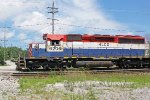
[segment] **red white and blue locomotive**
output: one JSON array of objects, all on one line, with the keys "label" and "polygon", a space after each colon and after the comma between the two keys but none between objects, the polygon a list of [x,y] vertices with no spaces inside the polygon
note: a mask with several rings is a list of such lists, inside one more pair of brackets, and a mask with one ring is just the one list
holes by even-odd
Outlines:
[{"label": "red white and blue locomotive", "polygon": [[45,41],[45,43],[33,43],[29,44],[28,55],[28,56],[23,59],[19,59],[19,63],[18,64],[17,69],[29,69],[31,70],[40,68],[47,69],[51,69],[55,68],[64,69],[67,67],[77,67],[75,68],[82,67],[90,68],[95,67],[110,67],[114,65],[119,67],[120,68],[129,68],[136,67],[134,68],[150,67],[150,58],[146,58],[145,55],[149,47],[145,42],[145,38],[141,36],[123,35],[96,35],[98,34],[94,35],[83,34],[85,35],[77,34],[45,34],[44,33],[43,38]]}]

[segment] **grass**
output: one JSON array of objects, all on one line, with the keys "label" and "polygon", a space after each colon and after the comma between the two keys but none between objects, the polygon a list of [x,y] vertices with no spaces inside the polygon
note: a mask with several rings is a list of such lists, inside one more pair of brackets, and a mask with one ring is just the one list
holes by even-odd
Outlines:
[{"label": "grass", "polygon": [[142,74],[136,73],[132,74],[126,73],[106,73],[96,74],[80,73],[72,73],[74,74],[60,75],[54,75],[56,74],[51,75],[48,77],[43,78],[39,77],[26,77],[22,78],[19,80],[20,86],[21,89],[24,90],[34,88],[32,89],[42,88],[48,84],[54,84],[58,82],[62,82],[66,81],[70,82],[87,81],[89,80],[92,81],[113,82],[132,82],[136,85],[130,87],[136,88],[138,87],[149,86],[150,84],[150,74],[144,74],[140,73]]},{"label": "grass", "polygon": [[[121,85],[115,86],[120,89],[122,89],[119,91],[127,91],[131,89],[146,87],[150,87],[150,74],[148,73],[108,73],[92,74],[86,73],[82,72],[84,73],[75,73],[64,75],[57,75],[54,73],[52,74],[48,77],[26,77],[20,78],[19,82],[20,84],[21,94],[23,94],[25,96],[31,96],[28,98],[33,99],[41,100],[38,98],[42,98],[44,100],[50,100],[48,99],[55,100],[59,99],[64,100],[98,100],[97,94],[103,94],[105,90],[103,89],[96,92],[94,89],[94,86],[92,85],[89,87],[85,84],[87,92],[86,94],[74,94],[74,92],[73,92],[75,88],[74,86],[74,82],[93,81],[99,81],[103,83],[120,82],[133,82],[133,84],[125,85],[124,84],[120,86]],[[58,89],[50,90],[47,91],[43,88],[48,84],[54,84],[59,82],[64,82],[66,90],[71,91],[69,92],[65,92]],[[110,90],[116,92],[116,91],[110,88]],[[111,83],[110,86],[112,86]],[[109,88],[105,88],[108,89],[109,89]]]}]

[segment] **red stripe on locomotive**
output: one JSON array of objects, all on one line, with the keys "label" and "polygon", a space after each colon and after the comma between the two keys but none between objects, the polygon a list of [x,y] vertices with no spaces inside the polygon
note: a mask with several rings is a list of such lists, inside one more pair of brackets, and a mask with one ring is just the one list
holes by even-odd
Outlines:
[{"label": "red stripe on locomotive", "polygon": [[77,34],[63,34],[65,35],[61,34],[44,34],[43,37],[43,39],[48,41],[55,40],[59,40],[65,42],[104,42],[119,43],[133,43],[131,42],[136,43],[145,43],[145,38],[141,36],[125,35],[93,35],[83,34],[85,35]]}]

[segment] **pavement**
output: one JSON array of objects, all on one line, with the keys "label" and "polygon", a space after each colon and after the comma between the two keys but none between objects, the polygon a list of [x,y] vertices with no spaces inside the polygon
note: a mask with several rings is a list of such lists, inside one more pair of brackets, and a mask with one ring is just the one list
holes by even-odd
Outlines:
[{"label": "pavement", "polygon": [[16,67],[15,62],[12,62],[9,60],[6,61],[6,66],[0,66],[0,72],[16,72]]}]

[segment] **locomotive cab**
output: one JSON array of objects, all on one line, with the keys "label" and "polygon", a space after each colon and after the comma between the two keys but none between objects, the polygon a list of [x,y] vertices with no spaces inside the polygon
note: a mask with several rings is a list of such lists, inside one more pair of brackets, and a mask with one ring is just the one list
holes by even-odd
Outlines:
[{"label": "locomotive cab", "polygon": [[63,40],[62,42],[63,38],[63,35],[57,35],[47,34],[46,41],[46,51],[49,52],[63,52]]}]

